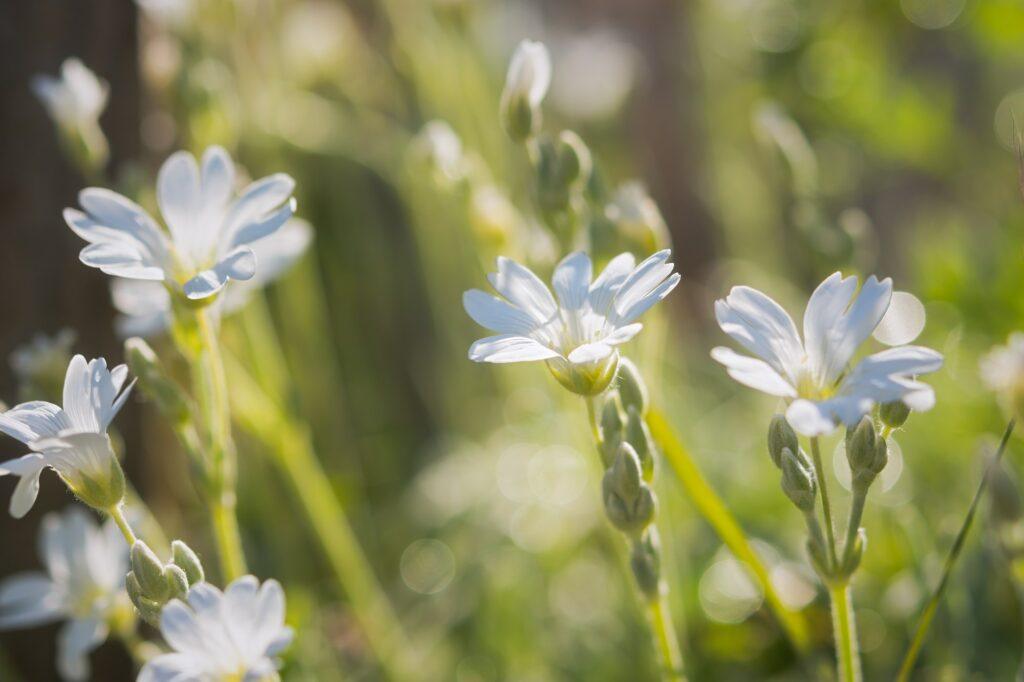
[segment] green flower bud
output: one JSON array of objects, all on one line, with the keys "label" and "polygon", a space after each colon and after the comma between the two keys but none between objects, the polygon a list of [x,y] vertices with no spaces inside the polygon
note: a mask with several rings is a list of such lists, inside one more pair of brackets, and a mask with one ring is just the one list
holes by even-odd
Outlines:
[{"label": "green flower bud", "polygon": [[125,354],[127,363],[133,375],[137,377],[141,390],[155,402],[160,412],[178,424],[191,419],[190,403],[183,389],[167,375],[157,355],[145,340],[134,336],[125,342]]},{"label": "green flower bud", "polygon": [[556,181],[565,187],[580,183],[584,184],[588,181],[592,171],[592,160],[589,148],[575,132],[568,130],[560,132],[555,150],[556,154]]},{"label": "green flower bud", "polygon": [[879,417],[883,424],[893,429],[901,428],[909,417],[911,410],[903,401],[899,400],[883,404],[879,407]]},{"label": "green flower bud", "polygon": [[773,462],[777,467],[781,468],[783,450],[788,448],[792,452],[797,454],[800,450],[798,436],[789,424],[784,415],[775,413],[770,423],[768,433],[768,449]]},{"label": "green flower bud", "polygon": [[783,491],[796,507],[805,513],[813,511],[816,495],[816,483],[813,470],[802,454],[796,454],[788,448],[784,448],[781,457],[781,468],[782,472],[781,485]]},{"label": "green flower bud", "polygon": [[522,143],[534,135],[539,131],[541,123],[541,115],[539,107],[534,107],[526,97],[510,97],[502,101],[500,109],[500,116],[503,127],[511,140],[517,143]]},{"label": "green flower bud", "polygon": [[512,139],[517,142],[525,141],[539,130],[541,122],[540,106],[550,84],[551,72],[550,56],[543,44],[532,41],[523,41],[517,48],[510,62],[501,99],[500,112],[503,126]]},{"label": "green flower bud", "polygon": [[620,359],[617,376],[618,389],[622,400],[623,408],[628,409],[633,406],[641,416],[646,416],[649,403],[648,392],[640,371],[632,361],[624,357]]},{"label": "green flower bud", "polygon": [[172,551],[172,560],[174,564],[182,569],[187,577],[188,585],[194,585],[205,580],[204,571],[201,562],[196,554],[187,544],[180,540],[174,540],[171,545]]},{"label": "green flower bud", "polygon": [[876,436],[874,421],[869,417],[864,417],[853,431],[847,430],[846,439],[846,453],[850,468],[854,487],[863,489],[870,485],[878,474],[883,470],[888,461],[888,447],[885,439]]},{"label": "green flower bud", "polygon": [[602,439],[600,450],[602,460],[606,468],[612,466],[624,436],[624,423],[622,417],[618,394],[612,391],[607,397],[602,408],[600,420],[600,428]]},{"label": "green flower bud", "polygon": [[79,449],[91,451],[90,461],[95,467],[64,470],[60,472],[62,478],[74,495],[85,504],[102,513],[106,513],[123,502],[126,489],[125,477],[121,466],[113,451],[109,437],[101,434],[80,434],[77,440]]},{"label": "green flower bud", "polygon": [[142,540],[137,540],[132,546],[130,555],[132,571],[141,589],[141,594],[147,598],[160,603],[165,602],[169,595],[169,589],[167,581],[164,575],[164,565],[152,550]]},{"label": "green flower bud", "polygon": [[134,572],[129,572],[126,576],[126,590],[130,599],[142,618],[152,626],[159,627],[159,622],[162,605],[146,598]]},{"label": "green flower bud", "polygon": [[648,526],[653,519],[656,509],[656,502],[653,492],[642,480],[641,465],[635,450],[627,443],[622,443],[614,465],[606,471],[602,483],[602,488],[606,514],[614,526],[627,533],[638,533]]},{"label": "green flower bud", "polygon": [[631,549],[630,564],[639,589],[646,596],[650,599],[657,598],[660,592],[660,543],[656,528],[651,527],[644,533],[642,537],[634,541]]},{"label": "green flower bud", "polygon": [[167,600],[178,598],[184,598],[188,591],[190,585],[188,577],[183,569],[173,564],[168,564],[164,569],[164,577],[167,588]]},{"label": "green flower bud", "polygon": [[653,455],[654,449],[653,441],[647,424],[634,407],[632,406],[626,409],[628,413],[625,438],[634,448],[640,460],[644,480],[649,482],[653,479],[654,471],[654,459]]}]

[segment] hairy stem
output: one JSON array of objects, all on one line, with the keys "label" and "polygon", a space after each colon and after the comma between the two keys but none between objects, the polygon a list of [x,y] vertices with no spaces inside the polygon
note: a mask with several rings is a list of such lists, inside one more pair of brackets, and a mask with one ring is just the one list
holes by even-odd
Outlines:
[{"label": "hairy stem", "polygon": [[125,516],[123,502],[111,508],[108,512],[110,516],[115,522],[124,537],[127,544],[131,548],[135,543],[137,538]]},{"label": "hairy stem", "polygon": [[656,640],[661,661],[663,679],[680,682],[686,679],[683,673],[683,661],[676,633],[666,601],[666,596],[661,594],[649,601],[647,605],[649,616]]},{"label": "hairy stem", "polygon": [[838,678],[840,682],[858,682],[862,679],[855,620],[851,600],[851,591],[849,583],[845,582],[840,584],[832,585],[829,588],[837,660]]},{"label": "hairy stem", "polygon": [[813,464],[818,485],[821,495],[828,554],[830,565],[830,570],[834,570],[837,566],[837,557],[832,511],[828,491],[828,487],[821,458],[819,440],[817,436],[810,439]]}]

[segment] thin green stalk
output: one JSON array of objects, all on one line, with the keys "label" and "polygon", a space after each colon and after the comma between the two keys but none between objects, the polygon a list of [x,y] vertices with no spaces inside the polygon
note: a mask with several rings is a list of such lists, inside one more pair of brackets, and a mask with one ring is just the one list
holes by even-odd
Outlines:
[{"label": "thin green stalk", "polygon": [[843,556],[841,566],[847,566],[853,550],[859,530],[868,491],[866,486],[862,488],[855,485],[853,491],[853,495],[851,501],[851,506],[843,552]]},{"label": "thin green stalk", "polygon": [[678,640],[664,594],[660,594],[657,599],[650,600],[647,604],[648,612],[661,660],[663,679],[681,682],[686,679],[683,670],[683,662]]},{"label": "thin green stalk", "polygon": [[595,398],[592,396],[587,396],[585,399],[592,436],[596,445],[600,446],[602,439],[601,431],[598,423],[596,411]]},{"label": "thin green stalk", "polygon": [[859,682],[862,678],[859,656],[859,650],[854,613],[852,608],[849,582],[844,582],[840,584],[830,585],[829,589],[837,659],[838,679],[842,682]]},{"label": "thin green stalk", "polygon": [[228,365],[234,389],[231,394],[234,416],[240,425],[266,445],[274,463],[288,480],[329,563],[342,593],[348,597],[354,615],[382,666],[387,670],[389,679],[404,680],[423,676],[423,670],[417,671],[404,630],[378,581],[317,456],[308,429],[291,418],[236,361],[228,357]]},{"label": "thin green stalk", "polygon": [[225,582],[229,582],[246,573],[246,564],[236,512],[235,484],[237,467],[235,450],[231,432],[231,416],[224,367],[212,314],[208,307],[197,312],[196,318],[202,349],[198,364],[198,376],[209,441],[208,461],[212,471],[208,472],[208,495],[215,540],[218,547],[221,569]]},{"label": "thin green stalk", "polygon": [[897,682],[906,682],[910,676],[925,640],[935,613],[945,591],[954,566],[962,550],[979,504],[994,468],[999,465],[1015,426],[1015,420],[1011,419],[1005,430],[995,455],[987,467],[975,493],[962,524],[946,559],[940,579],[923,611],[909,649],[901,665],[897,678]]},{"label": "thin green stalk", "polygon": [[137,538],[125,516],[124,511],[123,502],[111,508],[108,512],[110,516],[115,522],[124,537],[127,544],[131,548],[135,543]]},{"label": "thin green stalk", "polygon": [[663,415],[652,407],[647,416],[647,422],[652,435],[680,482],[684,490],[697,510],[711,526],[737,559],[745,564],[760,584],[769,605],[786,634],[797,650],[806,651],[809,645],[806,623],[801,615],[788,609],[772,585],[768,569],[753,549],[743,531],[722,500],[703,476],[690,454]]},{"label": "thin green stalk", "polygon": [[837,556],[834,529],[831,506],[828,493],[827,479],[825,475],[821,457],[819,441],[817,437],[810,438],[813,464],[820,494],[823,511],[830,565],[830,570],[834,570],[837,566]]}]

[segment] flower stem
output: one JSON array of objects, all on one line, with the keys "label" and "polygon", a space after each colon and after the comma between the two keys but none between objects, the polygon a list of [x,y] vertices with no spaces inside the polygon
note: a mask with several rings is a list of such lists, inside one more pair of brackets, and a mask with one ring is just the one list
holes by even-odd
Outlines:
[{"label": "flower stem", "polygon": [[846,536],[843,551],[843,555],[841,566],[846,567],[850,560],[859,530],[868,491],[868,486],[863,486],[854,485]]},{"label": "flower stem", "polygon": [[783,602],[772,584],[765,564],[753,549],[744,532],[723,501],[703,476],[689,452],[662,413],[651,407],[646,419],[652,436],[667,460],[691,502],[737,559],[749,569],[764,591],[768,604],[789,639],[797,650],[806,651],[809,645],[806,623],[801,615],[790,610]]},{"label": "flower stem", "polygon": [[661,594],[656,598],[647,602],[648,613],[658,646],[662,669],[662,679],[680,682],[684,680],[682,655],[678,644],[678,640],[664,594]]},{"label": "flower stem", "polygon": [[828,487],[821,456],[818,437],[812,437],[810,441],[812,453],[812,458],[818,485],[821,496],[828,553],[830,564],[830,570],[834,570],[837,566],[837,556],[834,529],[831,506],[828,493]]},{"label": "flower stem", "polygon": [[223,362],[211,311],[209,306],[197,312],[196,317],[202,348],[198,365],[199,380],[209,442],[209,501],[215,539],[218,549],[224,582],[230,582],[247,571],[236,512],[235,483],[237,466],[235,449],[231,433],[230,408]]},{"label": "flower stem", "polygon": [[591,396],[584,397],[587,408],[589,422],[592,434],[595,443],[599,448],[601,445],[603,440],[600,428],[597,419],[597,413],[595,401],[595,397]]},{"label": "flower stem", "polygon": [[859,682],[862,678],[859,657],[855,620],[851,601],[850,586],[848,582],[843,582],[829,587],[837,660],[838,678],[840,682]]},{"label": "flower stem", "polygon": [[125,516],[123,504],[118,504],[111,508],[108,512],[110,516],[115,522],[124,537],[127,544],[131,548],[135,543],[137,538]]}]

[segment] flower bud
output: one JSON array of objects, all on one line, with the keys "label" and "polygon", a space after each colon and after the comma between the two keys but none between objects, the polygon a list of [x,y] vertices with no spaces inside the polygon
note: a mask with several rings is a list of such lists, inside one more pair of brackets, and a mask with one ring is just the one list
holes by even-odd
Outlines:
[{"label": "flower bud", "polygon": [[641,464],[644,480],[649,482],[653,480],[654,470],[654,447],[652,437],[646,423],[635,408],[631,406],[627,409],[628,415],[625,436],[626,441],[632,445],[638,456]]},{"label": "flower bud", "polygon": [[509,137],[516,142],[522,142],[536,134],[541,125],[541,116],[540,105],[549,87],[551,76],[551,65],[549,53],[542,43],[526,40],[519,44],[511,60],[508,71],[500,105],[500,111],[502,123]]},{"label": "flower bud", "polygon": [[607,397],[603,406],[600,419],[600,428],[602,440],[600,449],[602,460],[606,468],[612,466],[624,437],[624,427],[619,400],[619,395],[615,392],[611,392]]},{"label": "flower bud", "polygon": [[642,480],[640,461],[634,449],[627,443],[622,443],[614,465],[607,470],[602,481],[602,485],[606,514],[614,526],[627,533],[639,533],[650,524],[654,516],[656,503],[653,492]]},{"label": "flower bud", "polygon": [[132,570],[144,597],[160,603],[167,600],[169,593],[169,587],[164,574],[164,565],[152,550],[142,540],[137,540],[132,546],[130,555]]},{"label": "flower bud", "polygon": [[641,417],[646,416],[649,403],[648,392],[640,371],[632,361],[624,357],[620,359],[617,375],[617,383],[623,406],[627,410],[631,407],[635,408]]},{"label": "flower bud", "polygon": [[650,599],[657,598],[660,592],[660,543],[656,528],[651,526],[641,537],[633,542],[630,555],[630,564],[639,589],[646,596]]},{"label": "flower bud", "polygon": [[137,378],[142,391],[155,402],[160,412],[179,424],[191,418],[190,404],[182,388],[167,375],[157,355],[145,340],[133,336],[125,341],[125,354],[127,363],[131,371]]},{"label": "flower bud", "polygon": [[195,553],[187,544],[180,540],[174,540],[171,545],[172,551],[172,560],[174,564],[182,569],[187,577],[188,585],[194,585],[205,580],[205,574],[201,563],[198,557]]},{"label": "flower bud", "polygon": [[788,448],[791,452],[796,453],[800,451],[798,436],[789,424],[784,415],[775,413],[770,423],[768,433],[768,449],[773,462],[777,467],[782,468],[782,451]]},{"label": "flower bud", "polygon": [[584,142],[573,131],[563,131],[555,141],[545,137],[537,142],[535,161],[536,169],[536,190],[538,202],[543,209],[550,211],[561,211],[568,208],[574,189],[588,181],[592,170],[592,163],[589,151]]},{"label": "flower bud", "polygon": [[854,487],[866,488],[884,468],[888,461],[888,448],[886,440],[876,436],[875,426],[870,417],[864,417],[853,431],[847,430],[846,439],[846,452],[851,472]]},{"label": "flower bud", "polygon": [[[84,503],[102,513],[107,513],[123,501],[126,488],[124,473],[112,447],[110,439],[106,434],[90,433],[77,433],[48,440],[46,444],[54,450],[68,452],[68,461],[55,464],[56,469],[70,490]],[[37,446],[44,441],[36,441]]]},{"label": "flower bud", "polygon": [[143,619],[152,626],[159,627],[159,622],[162,605],[146,598],[134,572],[129,572],[126,576],[126,591],[131,601],[136,608]]},{"label": "flower bud", "polygon": [[879,417],[883,424],[893,429],[901,428],[909,417],[911,410],[902,400],[898,400],[882,404],[879,409]]},{"label": "flower bud", "polygon": [[781,457],[781,468],[782,472],[781,485],[783,491],[796,507],[805,513],[813,511],[816,495],[816,483],[813,470],[810,465],[800,454],[796,454],[788,448],[784,448]]},{"label": "flower bud", "polygon": [[188,591],[190,585],[189,580],[184,570],[173,564],[168,564],[164,569],[164,576],[167,587],[167,599],[184,598]]}]

